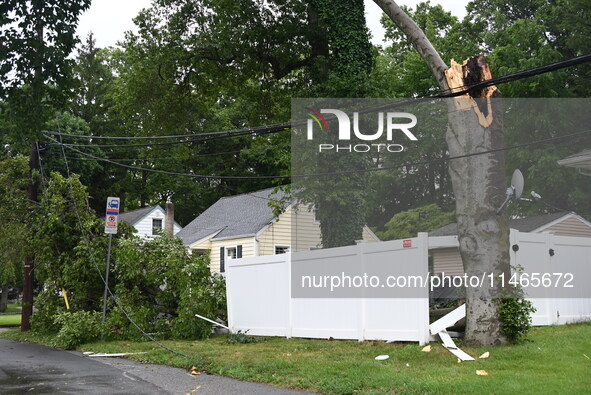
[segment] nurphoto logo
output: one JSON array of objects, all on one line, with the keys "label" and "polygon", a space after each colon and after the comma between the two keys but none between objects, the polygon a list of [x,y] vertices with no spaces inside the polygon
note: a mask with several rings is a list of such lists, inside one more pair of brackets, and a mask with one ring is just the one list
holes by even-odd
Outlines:
[{"label": "nurphoto logo", "polygon": [[352,141],[352,136],[357,139],[363,141],[374,141],[382,139],[385,131],[386,139],[387,143],[379,143],[369,144],[365,143],[357,144],[319,144],[319,152],[328,151],[367,152],[374,150],[378,152],[382,151],[395,152],[401,152],[405,149],[401,144],[391,143],[396,136],[401,132],[407,138],[412,141],[418,141],[417,137],[409,130],[417,125],[417,119],[415,115],[407,112],[387,112],[389,113],[378,112],[377,125],[377,131],[369,133],[365,133],[360,130],[359,112],[353,112],[353,122],[345,111],[334,109],[321,109],[317,111],[311,108],[306,108],[310,117],[307,121],[307,140],[314,140],[314,129],[318,129],[324,133],[331,133],[328,122],[322,114],[331,114],[338,122],[338,137],[339,141],[348,142]]}]

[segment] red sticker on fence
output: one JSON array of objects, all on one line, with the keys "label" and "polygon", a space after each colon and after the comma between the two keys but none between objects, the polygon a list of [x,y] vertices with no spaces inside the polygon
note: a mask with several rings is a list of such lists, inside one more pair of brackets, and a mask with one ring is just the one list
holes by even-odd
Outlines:
[{"label": "red sticker on fence", "polygon": [[412,240],[410,239],[405,239],[407,240],[403,240],[403,248],[408,248],[412,247]]}]

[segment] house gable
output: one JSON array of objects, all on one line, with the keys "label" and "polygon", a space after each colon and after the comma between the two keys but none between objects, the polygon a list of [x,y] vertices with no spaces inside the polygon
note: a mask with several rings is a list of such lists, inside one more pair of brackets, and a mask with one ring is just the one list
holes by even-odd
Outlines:
[{"label": "house gable", "polygon": [[562,236],[585,237],[591,237],[591,223],[578,215],[573,213],[571,213],[557,220],[547,224],[533,231],[534,233],[551,232],[557,235]]},{"label": "house gable", "polygon": [[[137,230],[137,236],[144,238],[152,238],[156,236],[152,234],[153,219],[158,219],[162,221],[162,225],[164,228],[165,218],[165,212],[163,208],[158,205],[151,207],[150,206],[140,209],[131,211],[120,215],[120,220],[129,224]],[[182,229],[179,224],[175,222],[173,234],[177,233]]]}]

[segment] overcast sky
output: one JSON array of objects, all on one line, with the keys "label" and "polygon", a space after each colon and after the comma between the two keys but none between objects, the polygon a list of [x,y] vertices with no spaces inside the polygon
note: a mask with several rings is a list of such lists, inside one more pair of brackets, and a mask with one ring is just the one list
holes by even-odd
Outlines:
[{"label": "overcast sky", "polygon": [[[125,31],[134,30],[134,25],[132,20],[142,8],[149,7],[151,0],[93,0],[90,9],[81,16],[77,31],[82,41],[91,30],[94,34],[98,47],[114,46],[119,41],[123,40]],[[383,30],[379,22],[382,11],[372,0],[365,0],[367,23],[372,33],[374,44],[382,44]],[[465,7],[469,0],[432,0],[431,4],[440,4],[455,15],[461,18],[465,15]],[[419,0],[399,0],[398,5],[408,5],[413,7]]]}]

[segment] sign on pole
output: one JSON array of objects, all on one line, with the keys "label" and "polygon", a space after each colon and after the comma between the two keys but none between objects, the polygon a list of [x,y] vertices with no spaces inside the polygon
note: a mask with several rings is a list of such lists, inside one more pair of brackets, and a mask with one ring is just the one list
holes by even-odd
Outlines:
[{"label": "sign on pole", "polygon": [[107,200],[106,210],[105,229],[105,234],[116,234],[117,232],[119,211],[120,202],[120,198],[116,197],[108,197]]}]

